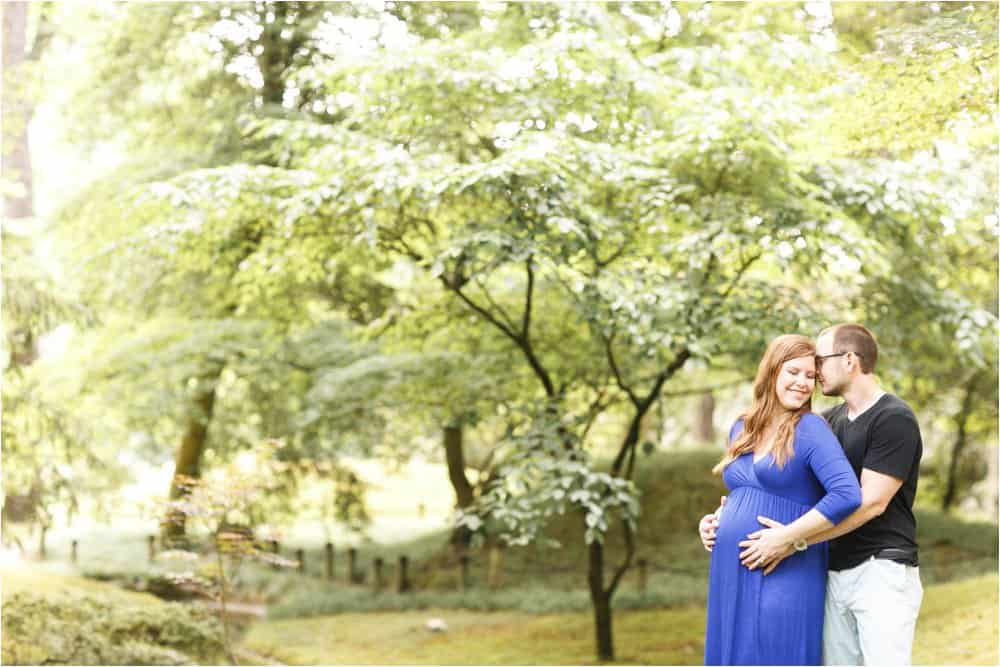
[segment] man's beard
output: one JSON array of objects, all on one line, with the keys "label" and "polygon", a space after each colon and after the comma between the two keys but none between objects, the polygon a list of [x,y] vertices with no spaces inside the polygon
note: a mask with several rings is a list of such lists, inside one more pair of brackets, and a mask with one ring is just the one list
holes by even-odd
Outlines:
[{"label": "man's beard", "polygon": [[826,385],[821,383],[821,391],[824,396],[842,396],[844,386],[841,384],[832,384]]}]

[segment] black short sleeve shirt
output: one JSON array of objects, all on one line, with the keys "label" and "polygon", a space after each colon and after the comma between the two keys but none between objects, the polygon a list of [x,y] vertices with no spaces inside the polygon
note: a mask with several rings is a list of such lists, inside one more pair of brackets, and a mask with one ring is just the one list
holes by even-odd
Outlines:
[{"label": "black short sleeve shirt", "polygon": [[847,405],[842,404],[825,412],[824,416],[839,439],[847,457],[859,479],[863,467],[902,480],[903,484],[889,503],[884,513],[849,533],[833,540],[830,546],[830,570],[840,570],[854,567],[884,548],[917,548],[915,519],[912,510],[917,487],[920,460],[922,455],[922,441],[918,424],[912,409],[898,397],[888,393],[852,421],[847,418]]}]

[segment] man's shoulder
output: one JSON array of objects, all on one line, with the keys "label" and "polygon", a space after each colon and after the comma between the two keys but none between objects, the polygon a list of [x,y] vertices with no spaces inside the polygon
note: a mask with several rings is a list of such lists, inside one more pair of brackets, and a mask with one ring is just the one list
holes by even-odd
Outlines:
[{"label": "man's shoulder", "polygon": [[876,406],[877,410],[876,414],[883,417],[902,417],[916,421],[916,414],[909,404],[899,397],[893,394],[886,393]]},{"label": "man's shoulder", "polygon": [[839,417],[843,414],[846,407],[846,403],[841,403],[823,411],[819,414],[830,424],[833,420]]},{"label": "man's shoulder", "polygon": [[873,416],[870,433],[878,433],[880,438],[888,437],[893,441],[901,442],[905,441],[920,445],[922,438],[919,422],[912,408],[905,401],[894,395],[888,394],[880,401],[879,410]]}]

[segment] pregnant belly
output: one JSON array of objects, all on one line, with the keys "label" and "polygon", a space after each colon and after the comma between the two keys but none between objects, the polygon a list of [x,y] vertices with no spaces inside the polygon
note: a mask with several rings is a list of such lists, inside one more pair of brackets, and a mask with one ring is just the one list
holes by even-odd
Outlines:
[{"label": "pregnant belly", "polygon": [[808,511],[810,507],[754,487],[738,487],[731,491],[720,517],[716,541],[716,549],[723,552],[740,551],[738,543],[746,539],[748,534],[766,527],[757,520],[760,515],[787,524],[799,518]]}]

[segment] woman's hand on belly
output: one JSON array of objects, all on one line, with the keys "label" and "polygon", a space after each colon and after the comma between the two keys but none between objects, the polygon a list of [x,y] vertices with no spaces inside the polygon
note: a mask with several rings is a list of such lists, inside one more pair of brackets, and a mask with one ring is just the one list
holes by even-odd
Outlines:
[{"label": "woman's hand on belly", "polygon": [[765,575],[770,573],[785,558],[796,551],[787,538],[784,530],[785,525],[777,521],[763,517],[759,517],[759,521],[767,527],[749,534],[739,545],[743,549],[740,554],[741,563],[751,570],[761,567],[765,568]]}]

